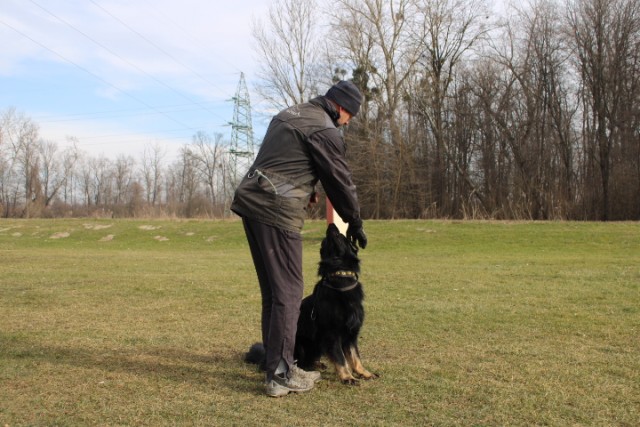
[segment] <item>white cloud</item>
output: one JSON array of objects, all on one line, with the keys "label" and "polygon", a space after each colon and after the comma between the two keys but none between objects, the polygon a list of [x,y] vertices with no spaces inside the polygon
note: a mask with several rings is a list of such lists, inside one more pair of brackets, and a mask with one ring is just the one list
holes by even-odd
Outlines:
[{"label": "white cloud", "polygon": [[117,123],[91,120],[84,120],[74,124],[73,133],[69,133],[70,129],[66,123],[47,122],[39,124],[42,139],[56,142],[61,149],[74,145],[83,152],[95,157],[104,156],[110,158],[114,158],[121,154],[132,156],[139,160],[146,147],[157,144],[165,149],[170,159],[177,156],[180,147],[189,142],[188,138],[181,136],[171,139],[168,134],[156,134],[144,133],[138,134],[126,127],[120,127]]}]

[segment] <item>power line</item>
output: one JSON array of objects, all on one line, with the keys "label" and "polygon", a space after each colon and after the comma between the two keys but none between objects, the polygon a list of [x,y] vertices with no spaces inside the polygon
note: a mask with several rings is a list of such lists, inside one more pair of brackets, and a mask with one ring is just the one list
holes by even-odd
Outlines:
[{"label": "power line", "polygon": [[148,108],[153,110],[185,128],[190,128],[190,126],[178,120],[159,110],[155,107],[149,104],[143,100],[123,90],[82,66],[67,58],[51,48],[47,46],[2,20],[0,20],[1,23],[39,46],[55,55],[66,62],[74,66],[95,78],[108,86],[138,102]]},{"label": "power line", "polygon": [[[40,123],[68,122],[84,120],[88,118],[106,118],[127,117],[153,115],[158,113],[152,111],[148,111],[148,109],[136,108],[128,108],[126,109],[120,109],[116,110],[69,114],[52,116],[46,115],[33,117]],[[166,113],[186,112],[191,111],[198,111],[202,108],[193,108],[194,104],[181,104],[179,105],[155,107]]]},{"label": "power line", "polygon": [[[192,34],[190,30],[179,24],[168,16],[154,5],[149,3],[149,1],[145,1],[145,2],[153,12],[159,15],[166,21],[171,24],[181,32],[181,34],[187,35],[191,40],[196,45],[203,51],[206,51],[206,48],[202,40]],[[224,58],[216,58],[221,60],[237,70],[238,73],[242,72],[241,68]],[[205,59],[209,59],[208,55]]]},{"label": "power line", "polygon": [[[63,23],[95,44],[142,73],[161,85],[180,96],[197,105],[202,106],[205,110],[214,115],[218,114],[206,108],[200,103],[174,88],[152,75],[103,44],[99,42],[67,21],[61,18],[33,0],[29,1],[59,21]],[[142,37],[139,33],[129,27],[127,27],[136,33]],[[122,24],[122,21],[110,14],[109,15],[121,22]],[[100,6],[96,5],[97,6],[106,11],[105,9]]]},{"label": "power line", "polygon": [[130,31],[146,42],[171,59],[175,62],[194,74],[195,75],[218,90],[222,93],[225,92],[212,82],[192,68],[185,64],[161,47],[130,26],[121,19],[106,9],[102,6],[98,4],[93,0],[88,0],[93,4]]},{"label": "power line", "polygon": [[[77,137],[77,139],[84,141],[80,144],[84,147],[95,146],[107,145],[120,144],[126,144],[138,141],[148,141],[148,139],[143,139],[143,137],[131,137],[129,133],[125,134],[116,134],[99,136],[81,137]],[[111,140],[103,142],[83,142],[89,139],[115,138],[116,137],[128,137],[121,140]],[[191,139],[192,136],[187,137],[181,136],[174,136],[168,137],[164,136],[157,139],[168,140],[180,140]]]},{"label": "power line", "polygon": [[[143,109],[126,109],[110,111],[51,116],[44,116],[44,124],[78,120],[85,118],[116,117],[120,115],[128,116],[158,114],[181,126],[185,130],[199,129],[191,126],[171,114],[190,111],[203,110],[207,111],[216,117],[222,118],[220,114],[210,110],[213,105],[207,105],[191,98],[185,97],[190,103],[180,105],[159,107],[151,105],[142,98],[126,91],[117,84],[111,83],[110,78],[98,76],[98,71],[92,71],[87,65],[83,66],[81,61],[76,62],[63,54],[62,46],[52,45],[49,38],[39,38],[29,30],[5,18],[6,22],[0,19],[1,23],[34,44],[48,51],[57,57],[112,89],[135,101],[148,110],[146,113]],[[124,63],[126,63],[157,83],[184,97],[183,94],[129,61],[122,55],[98,41],[92,31],[82,30],[73,25],[74,21],[67,21],[57,14],[48,9],[39,3],[47,4],[41,1],[30,0],[31,3],[56,20],[70,28]],[[114,20],[138,37],[212,87],[217,91],[223,93],[224,91],[209,79],[202,75],[125,22],[114,13],[99,5],[96,1],[90,0],[93,5]],[[191,45],[200,46],[203,50],[207,49],[206,44],[195,38],[193,34],[170,18],[154,5],[151,6],[159,25],[162,17],[174,26],[181,29],[181,34],[188,36],[195,42]],[[111,138],[126,135],[116,135],[112,134],[88,136],[81,139],[90,139]],[[138,135],[148,134],[152,137],[157,137],[154,130],[147,131],[141,130]],[[218,66],[220,61],[226,62],[234,68],[239,68],[224,58],[215,58]],[[179,129],[158,132],[179,132]],[[212,59],[203,54],[203,59]],[[182,139],[186,137],[174,137]],[[224,118],[225,123],[229,120]]]}]

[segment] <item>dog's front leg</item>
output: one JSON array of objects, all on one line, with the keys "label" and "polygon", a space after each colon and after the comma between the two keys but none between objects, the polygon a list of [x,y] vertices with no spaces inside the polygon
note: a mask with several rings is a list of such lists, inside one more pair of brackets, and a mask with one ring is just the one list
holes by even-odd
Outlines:
[{"label": "dog's front leg", "polygon": [[353,375],[349,367],[339,339],[333,341],[328,354],[329,359],[333,362],[337,373],[342,383],[350,385],[358,385],[359,383],[357,379]]},{"label": "dog's front leg", "polygon": [[353,372],[354,372],[362,378],[366,380],[374,379],[380,377],[376,374],[372,373],[365,369],[362,363],[359,355],[359,351],[357,345],[351,345],[345,352],[347,362]]},{"label": "dog's front leg", "polygon": [[354,377],[346,364],[341,364],[337,362],[334,362],[334,365],[340,379],[343,384],[352,385],[359,385],[359,380]]}]

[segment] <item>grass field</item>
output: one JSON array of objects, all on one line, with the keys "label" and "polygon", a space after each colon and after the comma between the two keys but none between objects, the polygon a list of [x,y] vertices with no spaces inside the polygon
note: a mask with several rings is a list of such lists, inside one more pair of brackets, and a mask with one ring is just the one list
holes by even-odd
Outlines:
[{"label": "grass field", "polygon": [[[259,292],[241,225],[238,221],[82,220],[0,220],[0,426],[167,426],[262,425],[315,426],[386,425],[485,426],[635,426],[640,425],[640,223],[389,221],[366,222],[370,246],[361,252],[367,316],[360,340],[364,365],[382,377],[355,388],[338,383],[331,367],[313,392],[274,400],[263,395],[262,375],[242,361],[242,354],[259,336]],[[307,222],[304,234],[306,294],[313,288],[324,222]]]}]

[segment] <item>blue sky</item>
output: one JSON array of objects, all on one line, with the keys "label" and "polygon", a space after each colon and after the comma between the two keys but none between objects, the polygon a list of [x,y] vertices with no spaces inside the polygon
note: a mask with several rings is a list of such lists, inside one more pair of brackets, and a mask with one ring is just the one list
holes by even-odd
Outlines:
[{"label": "blue sky", "polygon": [[252,90],[254,84],[255,54],[252,49],[251,21],[266,14],[270,2],[266,0],[246,0],[224,1],[197,0],[1,0],[0,5],[0,113],[12,107],[34,120],[39,125],[41,138],[66,146],[70,137],[76,138],[78,147],[91,154],[102,154],[113,157],[119,154],[139,155],[145,146],[158,143],[171,153],[189,141],[196,132],[221,133],[230,140],[233,104],[230,100],[235,93],[242,71],[245,75],[251,98],[256,140],[260,139],[270,115]]}]

